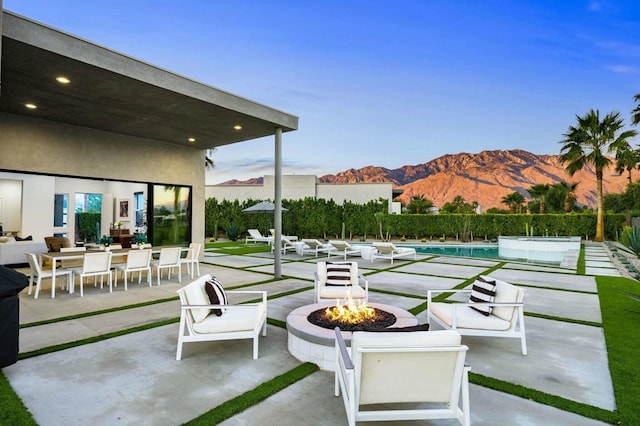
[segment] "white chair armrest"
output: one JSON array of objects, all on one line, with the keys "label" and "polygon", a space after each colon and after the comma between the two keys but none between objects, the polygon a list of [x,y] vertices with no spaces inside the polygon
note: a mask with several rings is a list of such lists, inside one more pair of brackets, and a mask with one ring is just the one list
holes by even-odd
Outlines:
[{"label": "white chair armrest", "polygon": [[345,369],[352,370],[354,369],[354,366],[350,356],[343,338],[339,327],[335,327],[334,331],[336,338],[336,345],[340,358],[342,358]]}]

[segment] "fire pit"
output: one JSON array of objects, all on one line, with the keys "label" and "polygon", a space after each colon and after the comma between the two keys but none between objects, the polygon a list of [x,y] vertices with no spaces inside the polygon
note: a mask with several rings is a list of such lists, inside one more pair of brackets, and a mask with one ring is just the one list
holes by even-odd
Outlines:
[{"label": "fire pit", "polygon": [[308,321],[315,325],[332,330],[337,326],[343,331],[365,331],[369,329],[383,329],[393,325],[396,321],[396,316],[386,311],[368,306],[366,308],[355,311],[347,305],[340,305],[317,310],[308,315]]},{"label": "fire pit", "polygon": [[[288,350],[293,356],[302,361],[315,363],[323,370],[335,371],[335,347],[334,330],[335,325],[331,325],[327,328],[313,323],[309,316],[319,316],[319,312],[323,313],[328,309],[335,307],[337,303],[325,302],[300,307],[292,311],[287,317],[286,321],[288,333]],[[389,324],[384,324],[376,320],[375,327],[385,328],[390,326],[399,327],[416,325],[418,321],[415,316],[405,310],[397,307],[375,303],[369,303],[366,307],[372,309],[384,317]],[[349,346],[352,332],[340,326],[345,341]],[[353,331],[357,331],[358,327],[362,328],[362,325],[355,324]],[[322,322],[326,322],[323,316]]]}]

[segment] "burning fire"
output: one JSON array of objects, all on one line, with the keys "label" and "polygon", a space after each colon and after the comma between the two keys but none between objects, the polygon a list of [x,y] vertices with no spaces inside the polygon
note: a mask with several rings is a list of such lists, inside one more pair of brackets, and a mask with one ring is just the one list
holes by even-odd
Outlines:
[{"label": "burning fire", "polygon": [[366,305],[366,302],[362,301],[356,304],[348,292],[343,304],[340,299],[336,299],[336,306],[328,307],[325,311],[325,317],[330,320],[340,322],[354,324],[358,324],[368,320],[372,320],[375,319],[376,315],[375,309]]}]

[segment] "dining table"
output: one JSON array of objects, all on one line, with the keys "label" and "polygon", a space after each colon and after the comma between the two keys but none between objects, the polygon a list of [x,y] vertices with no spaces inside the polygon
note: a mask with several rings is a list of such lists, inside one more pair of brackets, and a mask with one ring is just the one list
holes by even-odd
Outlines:
[{"label": "dining table", "polygon": [[[55,299],[56,277],[57,261],[64,260],[76,260],[83,259],[85,254],[87,253],[105,250],[101,247],[96,247],[94,248],[90,248],[85,251],[52,252],[45,252],[40,254],[41,260],[52,260],[51,295]],[[113,255],[115,257],[123,257],[133,250],[140,250],[137,248],[119,248],[109,250]],[[182,249],[182,253],[188,252],[191,248],[180,246],[157,246],[149,248],[152,250],[152,254],[159,254],[163,248],[173,248],[178,247]],[[68,289],[72,294],[74,285],[70,285]]]}]

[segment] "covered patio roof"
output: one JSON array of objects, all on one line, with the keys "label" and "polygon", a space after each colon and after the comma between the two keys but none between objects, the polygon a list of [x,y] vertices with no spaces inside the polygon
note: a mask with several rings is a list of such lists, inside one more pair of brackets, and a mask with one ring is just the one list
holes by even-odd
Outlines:
[{"label": "covered patio roof", "polygon": [[[274,135],[279,127],[284,132],[298,129],[298,117],[189,79],[5,10],[0,15],[0,28],[2,35],[0,66],[0,111],[86,127],[203,149]],[[59,83],[55,78],[63,76],[70,80],[68,84]],[[30,110],[25,104],[32,104],[38,107]]]}]

